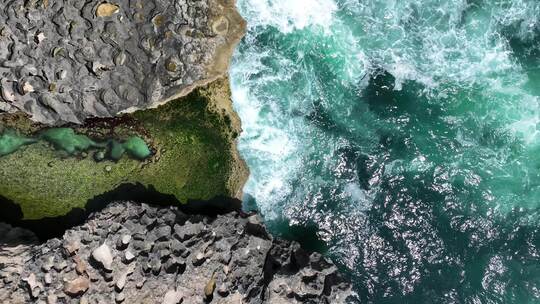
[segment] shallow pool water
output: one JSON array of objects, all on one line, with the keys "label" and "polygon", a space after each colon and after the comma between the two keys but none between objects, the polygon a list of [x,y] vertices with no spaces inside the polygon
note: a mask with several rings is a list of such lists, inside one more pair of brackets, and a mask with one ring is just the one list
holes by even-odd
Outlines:
[{"label": "shallow pool water", "polygon": [[96,141],[83,134],[79,134],[70,128],[50,128],[38,133],[34,136],[26,136],[15,130],[7,129],[0,133],[0,157],[17,152],[22,147],[42,141],[49,145],[54,149],[69,156],[73,156],[92,151],[94,152],[94,160],[101,161],[107,158],[111,160],[117,161],[126,154],[135,159],[144,160],[151,156],[152,152],[146,143],[142,138],[135,136],[130,137],[122,142],[115,139],[111,139],[104,141]]}]

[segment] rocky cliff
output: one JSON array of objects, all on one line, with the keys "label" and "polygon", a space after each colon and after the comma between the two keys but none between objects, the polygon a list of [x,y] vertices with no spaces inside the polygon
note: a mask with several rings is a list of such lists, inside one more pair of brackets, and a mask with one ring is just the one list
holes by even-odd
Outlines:
[{"label": "rocky cliff", "polygon": [[[335,266],[319,254],[306,252],[296,243],[275,239],[269,235],[257,215],[248,216],[239,211],[241,194],[249,172],[236,147],[236,141],[241,131],[240,121],[232,106],[227,70],[232,51],[244,33],[245,23],[238,14],[233,0],[0,0],[0,219],[31,230],[0,223],[0,303],[345,303],[351,298],[351,288],[339,274]],[[146,201],[157,204],[151,206],[130,200]],[[196,215],[193,210],[202,210],[207,215]]]},{"label": "rocky cliff", "polygon": [[55,238],[37,245],[31,232],[0,224],[0,303],[161,303],[165,304],[188,303],[345,303],[353,300],[350,285],[342,278],[333,264],[319,254],[306,252],[296,243],[275,239],[268,234],[258,215],[244,215],[237,212],[216,216],[189,215],[174,207],[156,207],[127,202],[113,204],[90,217],[84,225],[68,230],[61,239]]},{"label": "rocky cliff", "polygon": [[16,204],[20,209],[17,213],[20,221],[62,217],[123,193],[134,193],[133,188],[145,188],[148,192],[166,196],[160,203],[187,203],[191,201],[205,201],[220,197],[239,198],[248,174],[247,168],[236,150],[236,139],[241,131],[239,119],[232,108],[227,72],[233,49],[244,34],[245,23],[238,13],[233,0],[160,0],[142,1],[0,0],[0,87],[0,209],[8,204]]},{"label": "rocky cliff", "polygon": [[[152,203],[173,204],[212,200],[217,197],[240,198],[242,188],[248,176],[247,167],[237,152],[236,139],[241,131],[239,119],[232,109],[228,80],[224,77],[198,89],[187,96],[170,102],[157,108],[126,114],[113,118],[89,120],[84,125],[69,125],[77,137],[83,136],[104,145],[104,149],[90,148],[69,153],[45,141],[22,147],[18,151],[0,157],[0,199],[0,210],[11,202],[20,208],[16,216],[26,220],[61,217],[80,209],[91,209],[111,199],[145,199],[147,193],[151,194]],[[143,160],[135,159],[127,154],[118,158],[112,156],[116,149],[115,142],[128,139],[134,136],[143,138],[151,149],[151,156]],[[0,118],[0,131],[10,128],[31,137],[39,137],[46,128],[18,115],[7,114]],[[60,141],[71,144],[70,137]],[[0,212],[0,219],[8,212]]]}]

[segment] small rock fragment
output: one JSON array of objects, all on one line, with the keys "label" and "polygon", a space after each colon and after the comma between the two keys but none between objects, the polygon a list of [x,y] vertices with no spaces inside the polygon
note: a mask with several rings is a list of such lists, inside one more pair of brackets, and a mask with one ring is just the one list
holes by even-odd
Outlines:
[{"label": "small rock fragment", "polygon": [[180,273],[184,271],[186,267],[186,265],[184,261],[179,259],[175,257],[173,257],[166,262],[165,267],[165,271],[168,273]]},{"label": "small rock fragment", "polygon": [[149,264],[151,268],[153,273],[156,275],[158,275],[160,273],[162,266],[161,260],[157,259],[153,259]]},{"label": "small rock fragment", "polygon": [[10,84],[10,83],[6,81],[2,81],[2,86],[1,91],[3,99],[7,101],[14,102],[16,99],[16,97],[11,85]]},{"label": "small rock fragment", "polygon": [[101,151],[98,151],[94,153],[94,159],[96,162],[100,162],[104,160],[105,158],[105,152]]},{"label": "small rock fragment", "polygon": [[34,87],[28,82],[25,82],[22,87],[22,92],[23,94],[27,94],[35,91]]},{"label": "small rock fragment", "polygon": [[168,290],[163,299],[162,304],[179,304],[182,299],[182,294],[180,291],[172,290]]},{"label": "small rock fragment", "polygon": [[125,294],[122,292],[118,293],[115,297],[115,301],[118,303],[120,303],[124,301],[125,299]]},{"label": "small rock fragment", "polygon": [[[53,294],[49,294],[47,297],[47,304],[57,304],[58,297],[57,296]],[[81,303],[82,304],[82,300]]]},{"label": "small rock fragment", "polygon": [[54,258],[53,256],[49,256],[46,260],[42,265],[41,269],[45,272],[49,272],[52,268],[54,265]]},{"label": "small rock fragment", "polygon": [[38,44],[42,42],[46,37],[44,33],[42,32],[40,32],[36,34],[35,40]]},{"label": "small rock fragment", "polygon": [[87,267],[84,261],[77,255],[73,257],[73,259],[76,265],[75,269],[78,274],[82,274],[86,272]]},{"label": "small rock fragment", "polygon": [[124,235],[118,239],[117,244],[117,248],[120,250],[124,250],[129,244],[131,240],[131,235]]},{"label": "small rock fragment", "polygon": [[115,56],[114,61],[115,65],[119,66],[124,65],[127,59],[127,56],[125,52],[120,52]]},{"label": "small rock fragment", "polygon": [[68,295],[74,297],[78,296],[85,293],[88,289],[90,285],[90,281],[85,277],[79,277],[71,281],[66,282],[64,286],[64,292]]},{"label": "small rock fragment", "polygon": [[60,272],[68,266],[66,261],[65,260],[61,260],[61,261],[55,264],[54,264],[53,268],[58,272]]},{"label": "small rock fragment", "polygon": [[94,74],[98,75],[99,74],[103,71],[108,69],[109,68],[105,65],[99,62],[94,61],[91,66],[94,73]]},{"label": "small rock fragment", "polygon": [[80,248],[80,244],[77,242],[70,242],[64,246],[67,252],[70,256],[75,254],[79,249]]},{"label": "small rock fragment", "polygon": [[92,257],[93,257],[95,261],[99,262],[103,267],[105,270],[112,271],[112,267],[113,257],[109,246],[105,243],[99,247],[95,249],[92,253]]},{"label": "small rock fragment", "polygon": [[103,276],[105,280],[105,281],[109,282],[113,281],[114,277],[113,272],[105,272],[103,275]]},{"label": "small rock fragment", "polygon": [[177,225],[175,225],[175,232],[176,236],[179,240],[184,241],[188,240],[193,237],[201,234],[203,229],[203,225],[201,223],[197,223],[193,224],[188,221],[185,225],[181,226]]},{"label": "small rock fragment", "polygon": [[204,289],[204,292],[206,299],[211,299],[213,296],[214,291],[216,287],[216,284],[215,271],[211,278],[206,285]]},{"label": "small rock fragment", "polygon": [[157,228],[154,234],[155,236],[155,240],[160,241],[158,240],[163,240],[168,239],[171,233],[171,227],[169,226],[164,226]]},{"label": "small rock fragment", "polygon": [[122,291],[123,290],[125,286],[127,281],[127,277],[128,273],[127,272],[123,272],[119,277],[116,282],[116,284],[115,284],[118,291]]},{"label": "small rock fragment", "polygon": [[263,239],[270,239],[270,237],[263,223],[262,219],[259,215],[255,214],[255,215],[250,216],[246,225],[246,232],[252,235],[259,237]]},{"label": "small rock fragment", "polygon": [[67,76],[67,71],[65,70],[60,70],[59,72],[58,70],[57,77],[60,81],[61,80],[65,79]]},{"label": "small rock fragment", "polygon": [[59,47],[55,47],[54,49],[53,47],[52,53],[52,57],[56,57],[60,55],[65,55],[65,50],[63,48]]},{"label": "small rock fragment", "polygon": [[146,226],[151,226],[155,224],[156,220],[156,219],[151,217],[147,214],[144,214],[141,219],[141,223],[145,225]]},{"label": "small rock fragment", "polygon": [[206,255],[204,253],[200,252],[198,252],[193,260],[193,265],[198,266],[202,265],[206,259]]},{"label": "small rock fragment", "polygon": [[37,298],[41,291],[40,289],[40,285],[42,285],[37,282],[36,275],[33,273],[31,273],[28,277],[23,279],[27,284],[32,298]]},{"label": "small rock fragment", "polygon": [[143,279],[139,281],[136,283],[136,287],[137,289],[141,289],[144,285],[146,281],[146,278],[143,278]]},{"label": "small rock fragment", "polygon": [[217,291],[220,296],[224,297],[228,296],[229,292],[229,288],[228,285],[224,284],[221,284]]},{"label": "small rock fragment", "polygon": [[129,264],[130,263],[135,259],[135,255],[128,250],[128,251],[125,252],[124,257],[124,262]]},{"label": "small rock fragment", "polygon": [[119,11],[119,6],[118,6],[114,4],[103,2],[105,3],[102,3],[97,7],[96,14],[97,17],[109,17],[115,14]]}]

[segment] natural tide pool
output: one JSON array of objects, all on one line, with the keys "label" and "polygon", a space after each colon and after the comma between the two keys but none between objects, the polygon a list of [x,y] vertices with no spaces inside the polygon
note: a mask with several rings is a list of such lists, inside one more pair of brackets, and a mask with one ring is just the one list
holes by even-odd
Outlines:
[{"label": "natural tide pool", "polygon": [[47,218],[61,220],[70,214],[96,210],[112,200],[138,200],[160,204],[190,204],[195,205],[221,197],[236,197],[244,180],[243,165],[238,158],[233,143],[239,131],[229,113],[216,105],[228,103],[229,87],[225,80],[219,80],[210,85],[198,89],[187,96],[170,102],[157,108],[144,110],[109,119],[93,119],[80,126],[69,126],[62,128],[46,128],[29,120],[23,115],[7,115],[0,117],[0,200],[2,207],[0,219],[18,225],[28,224]]},{"label": "natural tide pool", "polygon": [[259,208],[274,233],[301,240],[309,247],[325,251],[351,276],[363,303],[540,303],[540,2],[532,0],[469,1],[453,0],[376,1],[324,0],[296,1],[274,0],[239,0],[238,5],[249,26],[248,33],[236,53],[231,70],[234,102],[243,122],[244,132],[240,139],[240,148],[253,174],[245,190],[249,206]]},{"label": "natural tide pool", "polygon": [[29,136],[23,135],[14,130],[7,129],[0,134],[0,157],[5,156],[18,151],[22,147],[42,141],[48,143],[50,147],[71,156],[92,151],[94,152],[94,160],[101,161],[106,158],[117,161],[126,154],[133,158],[141,161],[150,157],[152,153],[150,149],[143,139],[137,136],[132,136],[122,142],[115,139],[110,139],[106,141],[97,141],[93,140],[86,135],[78,134],[71,128],[51,128],[33,136]]}]

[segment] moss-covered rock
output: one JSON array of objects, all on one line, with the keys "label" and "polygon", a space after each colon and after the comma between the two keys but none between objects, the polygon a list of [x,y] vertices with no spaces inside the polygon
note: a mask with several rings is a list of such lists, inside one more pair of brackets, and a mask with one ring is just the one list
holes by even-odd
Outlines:
[{"label": "moss-covered rock", "polygon": [[[0,157],[0,196],[14,202],[20,206],[26,220],[61,216],[76,208],[84,208],[88,201],[126,184],[141,184],[163,194],[172,195],[180,202],[191,200],[208,200],[218,196],[238,197],[247,177],[247,168],[236,152],[235,140],[240,128],[236,115],[232,110],[227,79],[217,81],[207,87],[198,89],[185,97],[168,103],[155,109],[140,111],[109,119],[94,119],[82,125],[71,125],[48,132],[41,125],[33,123],[23,116],[7,114],[0,115],[0,133],[9,134],[6,130],[17,130],[22,141],[16,142],[16,149]],[[104,157],[102,149],[105,142],[119,147],[107,148],[111,157]],[[40,137],[45,138],[28,146],[25,140]],[[0,140],[16,140],[2,137]],[[121,157],[125,153],[131,157]]]}]

